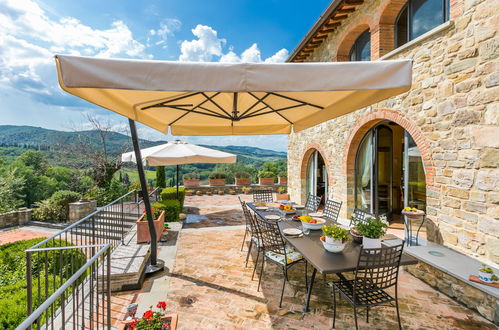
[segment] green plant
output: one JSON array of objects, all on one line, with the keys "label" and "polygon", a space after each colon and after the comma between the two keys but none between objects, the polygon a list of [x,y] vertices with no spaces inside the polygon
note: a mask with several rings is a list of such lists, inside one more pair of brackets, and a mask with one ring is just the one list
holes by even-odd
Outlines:
[{"label": "green plant", "polygon": [[166,182],[165,167],[163,166],[157,166],[156,169],[156,186],[161,188],[165,188],[166,186]]},{"label": "green plant", "polygon": [[196,173],[187,173],[183,175],[183,180],[197,180],[199,179],[199,175]]},{"label": "green plant", "polygon": [[128,188],[121,182],[117,180],[113,179],[107,187],[101,187],[95,186],[88,191],[86,197],[91,198],[96,200],[98,206],[103,206],[108,204],[122,196],[128,192]]},{"label": "green plant", "polygon": [[279,194],[283,194],[286,193],[286,188],[282,186],[279,186],[277,189],[277,191]]},{"label": "green plant", "polygon": [[492,268],[488,267],[486,266],[488,265],[482,264],[482,269],[481,267],[480,272],[491,274],[493,273],[493,272]]},{"label": "green plant", "polygon": [[278,173],[278,177],[284,178],[287,177],[287,171],[282,171]]},{"label": "green plant", "polygon": [[322,233],[323,231],[324,236],[333,238],[339,240],[344,241],[349,240],[349,231],[336,225],[326,226],[325,224],[322,228]]},{"label": "green plant", "polygon": [[[153,220],[155,220],[158,218],[162,211],[158,206],[156,202],[155,204],[151,205],[151,209]],[[147,213],[145,209],[143,212],[143,216],[144,215],[142,220],[145,221],[149,220],[148,219]]]},{"label": "green plant", "polygon": [[[162,190],[160,196],[161,201],[177,199],[177,188],[175,187],[167,187]],[[179,187],[178,192],[180,205],[182,209],[183,208],[185,197],[185,187]]]},{"label": "green plant", "polygon": [[246,186],[245,186],[240,189],[244,192],[248,192],[252,189]]},{"label": "green plant", "polygon": [[238,172],[237,172],[234,174],[235,178],[242,179],[246,179],[250,178],[250,173],[242,171]]},{"label": "green plant", "polygon": [[38,220],[43,221],[52,221],[63,222],[68,220],[69,208],[69,203],[78,201],[82,197],[79,193],[71,191],[62,190],[54,193],[49,199],[39,202],[39,207],[33,210],[33,217]]},{"label": "green plant", "polygon": [[167,200],[162,200],[154,204],[155,207],[162,211],[164,210],[165,212],[165,222],[175,222],[179,221],[179,215],[181,211],[181,206],[179,201],[175,199],[165,199]]},{"label": "green plant", "polygon": [[7,170],[3,176],[0,176],[0,213],[2,213],[14,210],[23,204],[22,198],[23,196],[21,192],[23,186],[25,182],[24,178],[16,176],[16,169],[11,170]]},{"label": "green plant", "polygon": [[274,178],[274,173],[269,171],[261,171],[258,173],[258,177],[261,178]]},{"label": "green plant", "polygon": [[356,221],[355,224],[356,230],[363,236],[369,238],[373,238],[375,239],[380,238],[386,233],[387,224],[381,220],[369,217],[362,221]]},{"label": "green plant", "polygon": [[211,174],[210,172],[209,179],[224,179],[226,178],[226,174],[221,172],[212,172]]},{"label": "green plant", "polygon": [[149,310],[145,311],[142,318],[135,318],[132,322],[128,324],[127,329],[144,330],[155,330],[170,329],[169,320],[162,319],[165,315],[166,303],[165,301],[159,301],[156,306],[160,311],[153,311],[151,306]]}]

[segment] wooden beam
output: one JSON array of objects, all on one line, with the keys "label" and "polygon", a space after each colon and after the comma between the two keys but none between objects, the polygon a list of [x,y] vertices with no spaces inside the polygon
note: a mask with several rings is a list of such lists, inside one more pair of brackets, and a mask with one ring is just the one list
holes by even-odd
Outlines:
[{"label": "wooden beam", "polygon": [[318,32],[321,34],[327,33],[325,34],[332,32],[337,28],[333,27],[330,27],[332,28],[328,28],[322,29]]},{"label": "wooden beam", "polygon": [[345,2],[344,3],[348,5],[359,5],[364,3],[364,0],[345,0]]},{"label": "wooden beam", "polygon": [[355,8],[342,8],[337,11],[337,12],[342,14],[346,14],[351,13],[355,11]]},{"label": "wooden beam", "polygon": [[320,35],[322,36],[315,35],[312,39],[312,41],[321,41],[327,38],[327,34],[325,35]]},{"label": "wooden beam", "polygon": [[345,14],[339,14],[341,15],[335,14],[330,20],[338,21],[346,19],[349,16]]},{"label": "wooden beam", "polygon": [[341,23],[339,22],[334,22],[336,23],[326,24],[323,26],[327,29],[333,29],[341,25]]}]

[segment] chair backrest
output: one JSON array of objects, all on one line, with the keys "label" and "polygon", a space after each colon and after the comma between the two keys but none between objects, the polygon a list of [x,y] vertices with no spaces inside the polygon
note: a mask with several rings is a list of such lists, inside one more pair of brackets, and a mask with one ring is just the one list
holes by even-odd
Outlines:
[{"label": "chair backrest", "polygon": [[361,209],[354,209],[354,211],[352,215],[352,218],[350,222],[350,226],[351,226],[353,222],[363,222],[368,218],[376,218],[374,215],[368,212],[360,210]]},{"label": "chair backrest", "polygon": [[315,212],[318,210],[322,197],[323,196],[317,196],[310,194],[309,193],[305,206],[305,208],[310,211]]},{"label": "chair backrest", "polygon": [[273,196],[273,191],[269,189],[260,189],[258,190],[253,190],[253,201],[256,202],[272,202],[274,201]]},{"label": "chair backrest", "polygon": [[403,250],[404,242],[401,244],[394,246],[378,248],[379,249],[361,249],[355,274],[354,283],[354,294],[358,294],[360,291],[365,292],[370,292],[391,287],[397,284],[400,262]]},{"label": "chair backrest", "polygon": [[285,243],[280,233],[277,221],[270,221],[266,220],[255,214],[254,217],[256,223],[260,234],[264,249],[267,251],[271,251],[280,254],[286,255]]},{"label": "chair backrest", "polygon": [[324,211],[324,217],[334,222],[338,222],[337,221],[342,204],[342,202],[338,202],[330,199],[328,199],[325,204]]},{"label": "chair backrest", "polygon": [[243,213],[245,220],[246,228],[251,232],[252,236],[254,236],[258,238],[260,238],[259,232],[257,227],[255,223],[254,224],[254,219],[249,208],[248,207],[246,203],[239,198],[242,207]]}]

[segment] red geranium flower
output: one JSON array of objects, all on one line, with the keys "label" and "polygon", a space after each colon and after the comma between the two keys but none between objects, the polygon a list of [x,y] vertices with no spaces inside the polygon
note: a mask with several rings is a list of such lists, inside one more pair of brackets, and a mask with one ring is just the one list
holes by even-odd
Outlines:
[{"label": "red geranium flower", "polygon": [[156,307],[162,309],[166,309],[166,302],[164,301],[159,301]]},{"label": "red geranium flower", "polygon": [[150,319],[153,315],[153,311],[151,310],[146,311],[143,315],[143,318],[148,319]]}]

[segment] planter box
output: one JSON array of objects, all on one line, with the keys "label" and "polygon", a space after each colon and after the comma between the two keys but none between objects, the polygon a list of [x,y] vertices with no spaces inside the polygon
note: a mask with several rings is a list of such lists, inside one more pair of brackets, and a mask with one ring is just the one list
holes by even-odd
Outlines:
[{"label": "planter box", "polygon": [[184,187],[188,188],[189,187],[198,187],[200,182],[200,180],[198,179],[194,179],[192,180],[184,180]]},{"label": "planter box", "polygon": [[236,178],[235,180],[235,184],[238,185],[250,185],[251,183],[251,178]]},{"label": "planter box", "polygon": [[287,183],[287,177],[278,177],[278,183],[282,185],[286,185]]},{"label": "planter box", "polygon": [[225,179],[209,179],[209,182],[210,186],[224,186],[225,184]]},{"label": "planter box", "polygon": [[[137,243],[145,243],[150,242],[151,238],[149,229],[148,222],[144,220],[145,214],[143,214],[136,223],[137,225]],[[164,225],[165,211],[162,211],[157,219],[153,220],[156,231],[157,241],[159,241],[162,233],[164,229]]]},{"label": "planter box", "polygon": [[274,183],[274,178],[259,178],[259,184],[262,185],[273,185]]},{"label": "planter box", "polygon": [[276,196],[276,200],[289,200],[289,194],[281,194],[277,193]]},{"label": "planter box", "polygon": [[[172,330],[177,330],[178,314],[174,313],[175,314],[167,314],[162,317],[162,320],[167,321],[169,318],[170,322],[170,326],[169,329]],[[135,320],[130,320],[126,321],[122,321],[118,328],[118,330],[125,330],[132,329],[128,326]]]}]

